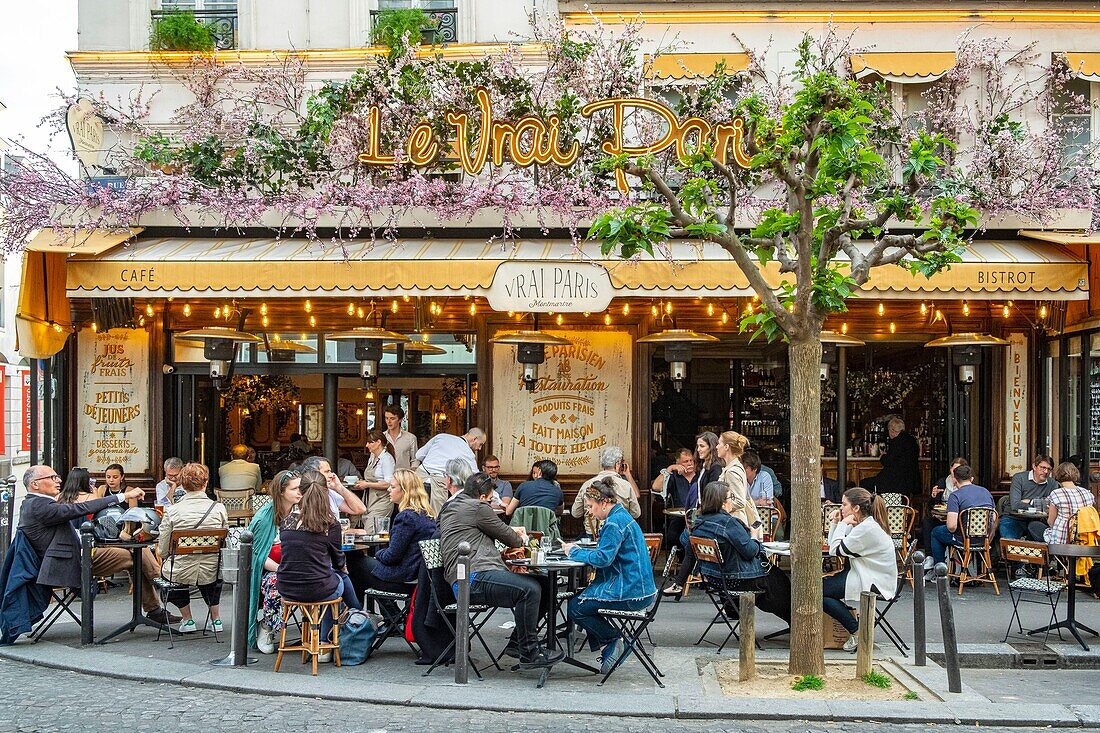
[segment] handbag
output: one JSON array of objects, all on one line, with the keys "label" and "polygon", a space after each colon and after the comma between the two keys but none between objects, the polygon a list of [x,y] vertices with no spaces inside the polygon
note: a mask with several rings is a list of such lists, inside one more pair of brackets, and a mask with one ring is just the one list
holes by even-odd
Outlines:
[{"label": "handbag", "polygon": [[510,548],[504,549],[501,553],[501,559],[505,562],[506,566],[511,572],[519,574],[528,574],[528,569],[526,566],[509,564],[508,561],[513,560],[522,560],[526,559],[526,551],[524,547]]},{"label": "handbag", "polygon": [[353,666],[363,664],[369,657],[379,628],[376,623],[367,612],[360,610],[351,610],[340,632],[339,644],[340,648],[340,664]]}]

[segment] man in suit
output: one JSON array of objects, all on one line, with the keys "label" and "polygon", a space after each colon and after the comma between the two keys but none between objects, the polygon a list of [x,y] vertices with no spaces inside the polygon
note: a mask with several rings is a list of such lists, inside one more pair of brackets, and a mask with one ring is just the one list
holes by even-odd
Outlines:
[{"label": "man in suit", "polygon": [[220,488],[230,490],[251,489],[258,492],[262,485],[262,479],[260,467],[256,464],[248,461],[249,447],[239,443],[231,448],[232,460],[220,466],[219,471],[219,478]]},{"label": "man in suit", "polygon": [[[72,520],[115,505],[126,505],[130,499],[136,500],[144,495],[144,490],[138,487],[90,501],[70,504],[58,504],[55,499],[60,492],[62,480],[52,468],[43,464],[29,467],[22,478],[28,492],[21,506],[18,526],[41,559],[38,583],[52,587],[79,588],[81,579],[79,534],[72,524]],[[149,612],[150,619],[162,623],[169,620],[167,612],[157,604],[155,609]]]},{"label": "man in suit", "polygon": [[887,423],[888,439],[886,453],[879,459],[883,466],[881,471],[872,481],[864,483],[864,487],[871,489],[878,493],[894,492],[908,496],[912,505],[920,499],[922,491],[919,463],[920,448],[917,440],[905,430],[905,423],[901,418],[894,416]]}]

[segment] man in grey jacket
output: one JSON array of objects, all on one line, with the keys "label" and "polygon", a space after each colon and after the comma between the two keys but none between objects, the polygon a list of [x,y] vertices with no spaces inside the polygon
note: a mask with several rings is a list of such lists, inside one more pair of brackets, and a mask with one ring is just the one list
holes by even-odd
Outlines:
[{"label": "man in grey jacket", "polygon": [[[1053,458],[1040,454],[1034,458],[1031,471],[1017,473],[1012,477],[1009,502],[1009,511],[1021,511],[1031,509],[1045,510],[1044,502],[1050,494],[1058,485],[1051,475],[1053,470]],[[1042,540],[1042,536],[1029,536],[1027,520],[1009,516],[1007,513],[999,519],[999,530],[1001,538],[1014,540],[1024,538]],[[1045,522],[1046,517],[1044,513],[1039,520]]]},{"label": "man in grey jacket", "polygon": [[479,472],[470,476],[463,490],[445,504],[438,518],[446,581],[453,585],[457,579],[458,546],[464,541],[470,544],[470,603],[514,609],[515,629],[504,652],[520,659],[518,669],[531,669],[551,667],[565,657],[562,650],[550,651],[540,646],[537,633],[539,615],[546,612],[545,604],[551,602],[552,595],[535,576],[514,574],[507,569],[493,541],[498,541],[509,547],[523,547],[528,539],[523,527],[514,529],[505,524],[492,510],[489,503],[494,487],[492,479],[485,473]]}]

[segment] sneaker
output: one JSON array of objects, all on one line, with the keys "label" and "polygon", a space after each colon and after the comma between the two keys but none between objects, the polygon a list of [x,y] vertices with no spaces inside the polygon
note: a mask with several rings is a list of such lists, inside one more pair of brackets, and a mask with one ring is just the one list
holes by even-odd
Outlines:
[{"label": "sneaker", "polygon": [[328,663],[332,661],[332,651],[326,651],[319,654],[318,659],[318,663]]},{"label": "sneaker", "polygon": [[925,558],[923,565],[923,569],[926,571],[932,570],[934,567],[934,559],[930,556]]},{"label": "sneaker", "polygon": [[557,650],[552,652],[542,647],[535,656],[527,660],[521,660],[515,667],[521,670],[547,668],[551,667],[564,659],[565,655],[564,650]]},{"label": "sneaker", "polygon": [[844,652],[852,653],[856,652],[857,648],[857,639],[855,635],[851,635],[847,641],[844,644],[842,648]]},{"label": "sneaker", "polygon": [[622,644],[621,637],[609,643],[604,649],[600,657],[600,668],[601,674],[607,675],[618,661],[622,653]]},{"label": "sneaker", "polygon": [[211,620],[208,620],[203,631],[211,631],[217,634],[221,634],[224,630],[222,619],[215,619]]},{"label": "sneaker", "polygon": [[274,630],[261,625],[257,628],[256,641],[257,647],[260,652],[264,654],[271,654],[275,652],[276,648],[274,638]]},{"label": "sneaker", "polygon": [[192,618],[182,622],[177,631],[182,634],[188,634],[197,632],[198,628],[196,623]]}]

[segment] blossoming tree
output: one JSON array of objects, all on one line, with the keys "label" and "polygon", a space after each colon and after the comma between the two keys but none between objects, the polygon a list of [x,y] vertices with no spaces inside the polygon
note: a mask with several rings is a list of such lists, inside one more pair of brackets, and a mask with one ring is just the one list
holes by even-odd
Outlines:
[{"label": "blossoming tree", "polygon": [[[959,260],[968,230],[982,217],[1008,213],[1044,220],[1061,207],[1095,208],[1085,161],[1090,151],[1066,159],[1057,125],[1028,126],[1022,111],[1049,121],[1057,105],[1085,104],[1060,94],[1070,70],[1039,68],[1037,54],[993,40],[961,40],[956,67],[928,92],[928,110],[909,119],[892,112],[883,85],[857,83],[846,70],[850,43],[832,33],[800,44],[797,65],[785,76],[770,79],[756,53],[747,74],[733,76],[721,67],[701,85],[680,90],[676,105],[604,103],[650,93],[638,26],[573,33],[553,24],[535,30],[536,55],[518,46],[479,61],[455,61],[421,47],[383,52],[344,82],[315,82],[296,53],[275,53],[262,67],[201,55],[185,66],[164,64],[164,79],[186,86],[193,100],[172,113],[172,133],[148,120],[156,98],[93,99],[114,141],[102,165],[129,179],[123,192],[89,186],[29,150],[24,167],[0,179],[5,214],[0,221],[0,242],[6,251],[18,250],[34,231],[48,226],[126,227],[154,212],[170,213],[183,225],[274,228],[313,237],[318,247],[339,246],[344,237],[396,238],[396,227],[460,220],[490,209],[499,215],[504,248],[519,215],[534,212],[538,223],[600,240],[604,252],[626,258],[671,257],[670,239],[687,238],[717,242],[741,267],[761,304],[742,318],[742,330],[790,344],[793,606],[790,671],[795,674],[823,673],[819,552],[820,332],[828,315],[841,312],[878,267],[905,267],[916,277],[931,275]],[[763,269],[777,266],[783,280],[771,286]],[[979,95],[972,86],[975,78],[989,80]],[[337,233],[321,242],[320,228]],[[51,119],[60,129],[65,112]]]}]

